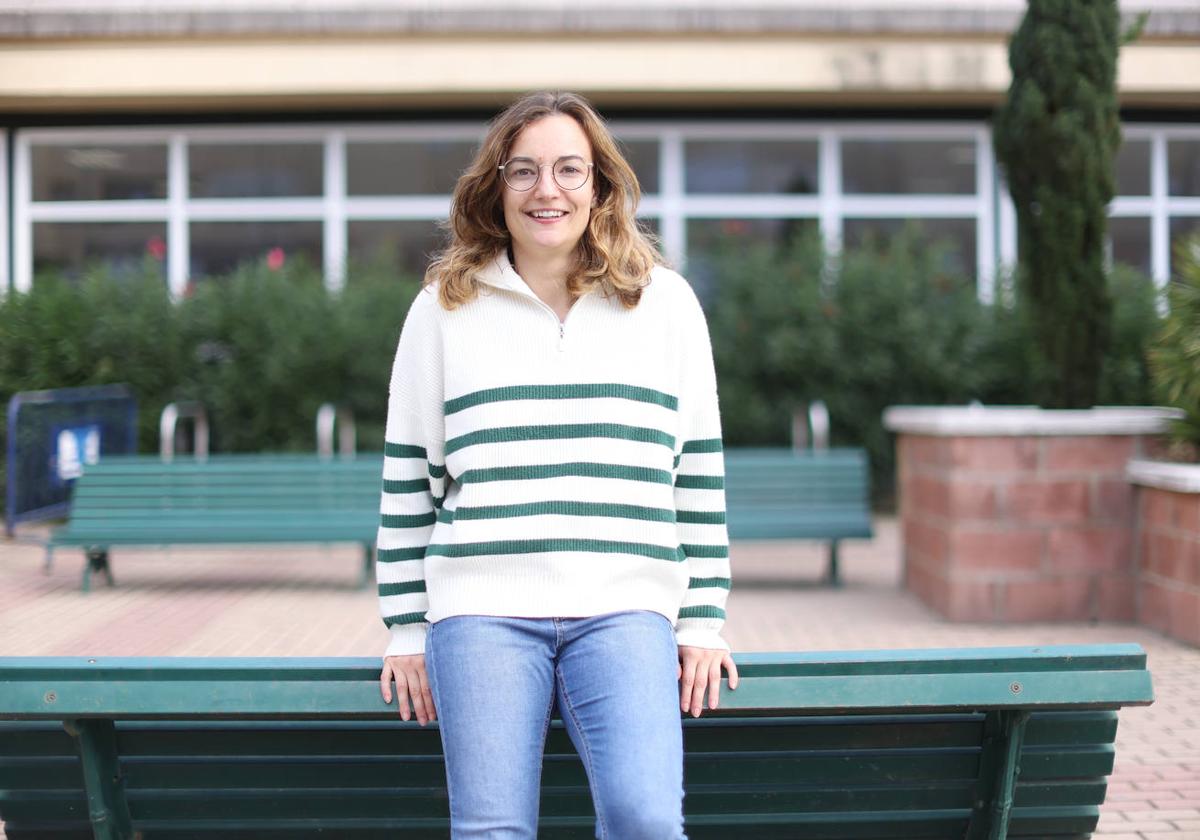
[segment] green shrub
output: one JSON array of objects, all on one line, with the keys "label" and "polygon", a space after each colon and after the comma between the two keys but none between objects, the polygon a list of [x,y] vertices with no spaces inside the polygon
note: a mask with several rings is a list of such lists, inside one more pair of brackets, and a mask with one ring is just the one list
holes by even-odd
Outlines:
[{"label": "green shrub", "polygon": [[1163,402],[1183,410],[1184,418],[1172,425],[1173,436],[1181,455],[1189,450],[1192,459],[1200,461],[1200,234],[1183,241],[1177,248],[1175,261],[1176,273],[1167,290],[1169,312],[1149,352],[1155,388]]}]

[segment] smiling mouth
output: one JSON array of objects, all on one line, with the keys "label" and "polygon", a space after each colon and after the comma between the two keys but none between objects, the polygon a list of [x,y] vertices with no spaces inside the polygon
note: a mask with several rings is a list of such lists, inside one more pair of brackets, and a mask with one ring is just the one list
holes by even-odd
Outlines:
[{"label": "smiling mouth", "polygon": [[567,213],[562,210],[541,210],[537,211],[530,211],[526,214],[536,220],[552,220],[564,217]]}]

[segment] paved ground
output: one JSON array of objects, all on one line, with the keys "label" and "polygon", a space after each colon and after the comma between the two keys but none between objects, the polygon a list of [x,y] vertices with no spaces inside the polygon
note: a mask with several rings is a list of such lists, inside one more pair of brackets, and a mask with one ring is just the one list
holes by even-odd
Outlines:
[{"label": "paved ground", "polygon": [[[873,541],[847,544],[843,554],[845,588],[834,591],[812,585],[823,567],[823,551],[813,544],[735,544],[732,551],[734,578],[726,636],[736,650],[801,650],[1037,644],[1130,641],[1147,649],[1158,701],[1152,707],[1122,710],[1116,763],[1098,832],[1104,840],[1181,840],[1200,837],[1200,651],[1171,641],[1138,626],[1117,624],[959,625],[945,623],[898,587],[901,562],[895,522],[884,518]],[[118,550],[112,559],[119,586],[82,595],[78,588],[81,554],[63,551],[50,574],[42,573],[42,552],[34,545],[0,542],[0,655],[277,655],[378,655],[386,642],[372,593],[357,589],[358,555],[352,548],[253,548],[234,550]]]}]

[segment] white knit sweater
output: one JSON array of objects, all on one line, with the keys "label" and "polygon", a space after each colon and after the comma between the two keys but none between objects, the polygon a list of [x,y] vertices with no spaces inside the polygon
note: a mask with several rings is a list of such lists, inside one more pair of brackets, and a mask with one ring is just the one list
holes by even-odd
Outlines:
[{"label": "white knit sweater", "polygon": [[650,610],[673,622],[678,644],[728,649],[720,635],[730,580],[725,516],[723,454],[712,351],[703,312],[687,281],[668,269],[656,267],[638,305],[631,310],[596,290],[577,299],[564,322],[528,288],[502,253],[479,276],[484,286],[478,298],[450,312],[440,307],[434,286],[419,293],[406,318],[392,372],[387,423],[377,569],[381,611],[392,637],[385,655],[423,653],[427,623],[462,614],[532,617],[583,617],[624,610]]}]

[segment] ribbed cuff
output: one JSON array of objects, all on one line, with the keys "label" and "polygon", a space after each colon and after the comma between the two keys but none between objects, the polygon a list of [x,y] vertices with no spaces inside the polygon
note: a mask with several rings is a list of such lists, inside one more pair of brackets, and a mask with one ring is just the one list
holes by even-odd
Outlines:
[{"label": "ribbed cuff", "polygon": [[413,624],[394,625],[390,628],[391,634],[391,639],[384,655],[385,657],[392,656],[412,655],[425,653],[425,639],[428,626],[427,621]]},{"label": "ribbed cuff", "polygon": [[701,627],[689,627],[686,623],[682,623],[675,628],[676,645],[729,651],[731,646],[722,638],[717,630]]}]

